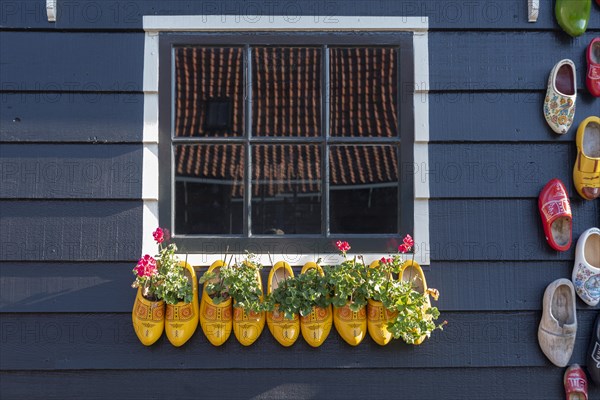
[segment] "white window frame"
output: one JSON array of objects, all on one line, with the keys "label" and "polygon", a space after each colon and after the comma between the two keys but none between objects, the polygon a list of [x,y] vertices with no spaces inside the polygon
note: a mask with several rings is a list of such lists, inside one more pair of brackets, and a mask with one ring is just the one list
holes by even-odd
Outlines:
[{"label": "white window frame", "polygon": [[[158,150],[159,131],[158,126],[159,108],[158,97],[159,75],[159,32],[226,32],[273,31],[302,32],[337,31],[341,32],[384,31],[405,31],[413,33],[415,89],[414,96],[414,219],[415,261],[422,265],[430,265],[429,201],[430,193],[427,171],[429,163],[429,101],[428,97],[429,79],[428,17],[339,16],[333,17],[313,16],[235,15],[197,15],[193,16],[143,16],[143,27],[145,34],[143,79],[144,104],[142,197],[143,201],[143,234],[142,253],[154,254],[157,250],[151,234],[158,225],[159,173]],[[333,248],[330,254],[274,254],[270,256],[273,261],[285,261],[293,265],[302,265],[306,262],[322,258],[324,264],[332,264],[342,261]],[[193,265],[206,266],[223,256],[216,254],[189,254],[186,259]],[[363,255],[367,263],[389,254],[369,253]],[[260,263],[270,265],[268,254],[260,254]]]}]

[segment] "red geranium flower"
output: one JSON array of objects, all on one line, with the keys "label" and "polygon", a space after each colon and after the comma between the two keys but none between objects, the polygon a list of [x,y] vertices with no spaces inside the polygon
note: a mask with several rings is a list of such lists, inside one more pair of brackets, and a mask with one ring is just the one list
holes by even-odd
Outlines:
[{"label": "red geranium flower", "polygon": [[157,272],[156,260],[152,257],[147,254],[141,258],[140,258],[134,270],[139,277],[149,277],[155,275]]},{"label": "red geranium flower", "polygon": [[413,247],[414,245],[414,241],[412,237],[408,234],[407,234],[403,240],[403,242],[409,249]]},{"label": "red geranium flower", "polygon": [[337,249],[344,253],[345,253],[351,249],[351,248],[348,242],[344,241],[337,241],[336,243]]},{"label": "red geranium flower", "polygon": [[162,243],[165,239],[165,236],[162,228],[158,227],[153,233],[153,237],[154,239],[157,243],[158,244]]},{"label": "red geranium flower", "polygon": [[400,244],[398,247],[398,251],[401,253],[406,253],[411,250],[410,249],[410,248],[404,244]]}]

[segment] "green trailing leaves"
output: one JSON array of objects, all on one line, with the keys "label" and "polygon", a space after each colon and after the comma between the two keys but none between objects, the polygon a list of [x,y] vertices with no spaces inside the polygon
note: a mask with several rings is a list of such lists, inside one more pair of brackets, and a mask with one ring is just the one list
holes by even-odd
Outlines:
[{"label": "green trailing leaves", "polygon": [[193,294],[192,285],[185,273],[185,269],[182,263],[177,260],[175,256],[176,248],[175,244],[169,244],[168,246],[160,248],[157,265],[159,278],[156,290],[156,296],[160,299],[164,300],[167,304],[175,304],[181,301],[187,303],[191,302]]},{"label": "green trailing leaves", "polygon": [[277,306],[280,312],[283,312],[286,319],[293,319],[295,314],[299,314],[303,316],[309,315],[313,307],[320,307],[325,308],[330,304],[329,297],[329,290],[325,278],[319,274],[316,269],[309,269],[305,273],[283,280],[279,285],[268,297],[267,301],[269,311],[274,310]]}]

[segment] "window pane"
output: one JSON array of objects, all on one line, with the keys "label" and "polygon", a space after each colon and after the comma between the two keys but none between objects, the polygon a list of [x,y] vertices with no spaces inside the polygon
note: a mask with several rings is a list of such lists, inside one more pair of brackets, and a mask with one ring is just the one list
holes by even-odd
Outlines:
[{"label": "window pane", "polygon": [[393,48],[330,48],[330,135],[346,137],[396,137],[398,132],[397,107],[397,50]]},{"label": "window pane", "polygon": [[252,65],[253,77],[253,135],[260,136],[312,137],[320,136],[321,118],[321,50],[317,48],[264,47],[253,49]]},{"label": "window pane", "polygon": [[243,234],[244,180],[244,161],[245,157],[243,145],[176,145],[175,150],[175,166],[176,170],[175,179],[175,231],[179,234]]},{"label": "window pane", "polygon": [[316,145],[255,145],[252,152],[252,234],[317,234],[321,232],[321,160],[320,147]]},{"label": "window pane", "polygon": [[184,137],[242,136],[244,132],[244,98],[243,85],[244,69],[243,48],[213,48],[181,47],[175,49],[175,120],[174,124],[175,136]]},{"label": "window pane", "polygon": [[330,150],[330,232],[335,233],[351,233],[356,234],[379,233],[398,233],[398,166],[397,147],[388,145],[380,146],[364,146],[333,146]]}]

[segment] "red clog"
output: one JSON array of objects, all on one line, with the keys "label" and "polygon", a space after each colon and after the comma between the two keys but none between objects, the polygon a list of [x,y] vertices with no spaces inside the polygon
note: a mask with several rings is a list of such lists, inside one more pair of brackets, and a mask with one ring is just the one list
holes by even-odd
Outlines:
[{"label": "red clog", "polygon": [[586,55],[588,65],[587,72],[586,84],[589,91],[592,95],[596,97],[600,97],[600,37],[595,37],[590,43],[587,49]]},{"label": "red clog", "polygon": [[542,219],[542,223],[546,239],[551,247],[558,251],[565,251],[570,248],[572,240],[572,215],[568,193],[563,183],[558,179],[554,178],[547,183],[540,193],[538,201],[538,205],[540,213]]},{"label": "red clog", "polygon": [[565,372],[563,382],[565,387],[566,397],[567,400],[588,400],[588,387],[587,378],[585,373],[581,367],[577,364],[572,364]]}]

